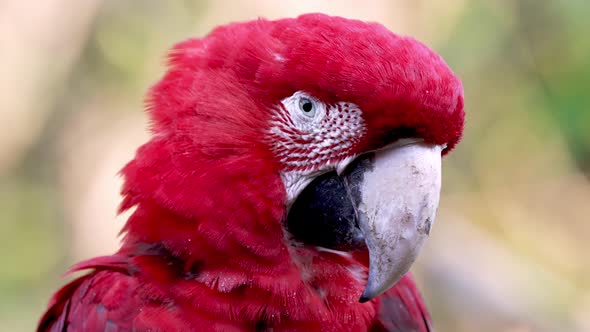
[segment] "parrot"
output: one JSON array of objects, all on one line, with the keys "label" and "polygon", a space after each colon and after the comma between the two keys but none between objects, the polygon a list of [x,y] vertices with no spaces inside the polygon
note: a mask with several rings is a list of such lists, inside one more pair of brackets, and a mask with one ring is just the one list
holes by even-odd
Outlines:
[{"label": "parrot", "polygon": [[432,320],[409,270],[431,232],[440,199],[442,158],[457,145],[462,135],[465,117],[463,84],[439,55],[414,38],[395,34],[379,23],[314,13],[274,20],[258,19],[219,26],[202,38],[192,38],[174,45],[168,54],[166,72],[146,95],[146,113],[149,119],[150,137],[121,172],[123,178],[121,210],[131,212],[122,229],[121,245],[115,254],[93,258],[74,265],[68,272],[86,271],[54,293],[36,331],[432,331]]}]

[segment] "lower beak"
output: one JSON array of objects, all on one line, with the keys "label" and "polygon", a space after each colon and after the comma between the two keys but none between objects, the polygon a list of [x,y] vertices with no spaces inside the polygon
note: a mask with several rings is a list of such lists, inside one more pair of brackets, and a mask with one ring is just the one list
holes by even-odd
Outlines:
[{"label": "lower beak", "polygon": [[442,146],[419,142],[380,150],[359,159],[349,166],[343,177],[355,210],[359,226],[369,250],[369,272],[367,284],[360,298],[360,302],[369,301],[393,286],[407,272],[417,256],[429,234],[431,226],[434,221],[439,201],[441,184],[441,154]]}]

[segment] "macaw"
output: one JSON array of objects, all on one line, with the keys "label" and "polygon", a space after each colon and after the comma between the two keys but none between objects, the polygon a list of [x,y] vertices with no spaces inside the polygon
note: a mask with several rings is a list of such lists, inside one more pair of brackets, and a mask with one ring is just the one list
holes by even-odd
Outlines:
[{"label": "macaw", "polygon": [[151,139],[139,148],[133,160],[124,167],[121,211],[133,210],[124,227],[121,247],[115,255],[94,258],[74,266],[71,271],[90,270],[56,292],[38,326],[38,331],[431,331],[431,321],[420,294],[408,271],[429,234],[439,202],[441,182],[441,158],[461,140],[464,118],[463,87],[441,57],[413,38],[396,35],[379,24],[317,14],[306,14],[293,19],[268,20],[262,19],[218,27],[205,37],[181,42],[170,50],[167,73],[147,94],[147,112],[151,122]]}]

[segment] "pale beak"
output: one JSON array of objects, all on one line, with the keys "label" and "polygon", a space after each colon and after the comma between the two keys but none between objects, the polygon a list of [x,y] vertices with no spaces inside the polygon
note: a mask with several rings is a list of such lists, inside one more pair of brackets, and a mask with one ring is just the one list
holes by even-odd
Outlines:
[{"label": "pale beak", "polygon": [[429,235],[439,202],[441,183],[441,156],[442,146],[416,142],[405,145],[395,146],[380,150],[354,161],[342,176],[356,211],[358,223],[369,251],[370,264],[367,284],[360,298],[360,302],[369,301],[393,286],[408,271]]}]

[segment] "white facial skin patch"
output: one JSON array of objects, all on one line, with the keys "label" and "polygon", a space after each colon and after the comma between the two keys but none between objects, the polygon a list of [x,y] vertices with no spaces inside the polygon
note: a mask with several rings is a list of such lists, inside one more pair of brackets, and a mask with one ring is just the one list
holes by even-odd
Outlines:
[{"label": "white facial skin patch", "polygon": [[339,102],[335,104],[327,104],[304,92],[299,91],[281,101],[271,121],[270,137],[271,149],[284,166],[282,178],[287,190],[287,204],[291,204],[305,186],[319,174],[337,169],[341,169],[356,156],[351,156],[351,148],[357,144],[365,133],[366,129],[361,110],[355,104],[346,102]]}]

